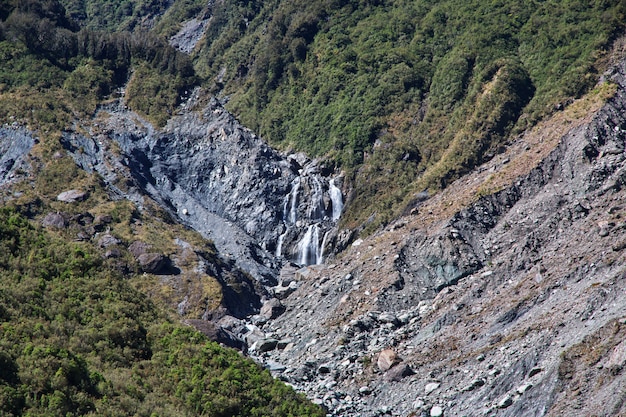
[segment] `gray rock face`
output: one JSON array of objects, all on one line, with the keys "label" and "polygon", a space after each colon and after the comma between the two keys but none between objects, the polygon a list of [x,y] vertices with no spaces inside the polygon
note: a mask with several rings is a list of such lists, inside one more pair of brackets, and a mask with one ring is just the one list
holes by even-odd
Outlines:
[{"label": "gray rock face", "polygon": [[[426,200],[415,214],[346,250],[339,263],[318,269],[310,268],[298,277],[299,288],[281,300],[287,310],[281,316],[261,326],[277,338],[291,337],[291,349],[274,350],[256,359],[277,361],[285,366],[279,376],[325,405],[332,416],[429,415],[539,416],[584,415],[620,415],[626,412],[621,396],[626,332],[626,286],[623,263],[626,235],[626,116],[626,60],[605,76],[618,85],[616,94],[599,110],[558,137],[541,160],[501,191],[481,198],[459,212],[423,226],[418,213],[441,207]],[[389,348],[403,360],[385,371],[378,364],[378,353]],[[391,372],[404,364],[415,374],[391,378]],[[478,169],[475,176],[461,182],[468,183],[495,165],[495,160]],[[333,370],[329,375],[310,372],[322,364]]]},{"label": "gray rock face", "polygon": [[[134,114],[117,105],[100,111],[107,114],[106,125],[92,128],[91,138],[75,133],[67,133],[63,139],[64,146],[83,169],[98,171],[116,193],[141,204],[142,193],[146,193],[159,202],[175,216],[213,241],[220,252],[264,284],[275,285],[280,265],[274,255],[290,258],[301,264],[322,262],[324,248],[332,247],[337,208],[343,204],[336,184],[322,175],[318,164],[301,156],[286,157],[275,151],[253,133],[239,124],[215,99],[200,112],[184,109],[181,115],[171,119],[164,131],[158,131]],[[114,142],[121,151],[121,157],[111,151]],[[130,187],[127,180],[121,187],[122,177],[130,177]]]},{"label": "gray rock face", "polygon": [[28,154],[35,143],[35,138],[31,133],[22,128],[5,125],[0,128],[0,185],[3,185],[22,177],[29,171],[30,167],[27,157]]}]

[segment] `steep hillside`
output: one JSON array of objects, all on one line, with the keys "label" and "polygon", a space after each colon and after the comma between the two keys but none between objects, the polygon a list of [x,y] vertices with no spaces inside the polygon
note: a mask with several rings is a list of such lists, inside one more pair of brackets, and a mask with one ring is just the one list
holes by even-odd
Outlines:
[{"label": "steep hillside", "polygon": [[0,415],[17,415],[412,416],[487,415],[518,416],[623,414],[624,322],[624,175],[626,128],[626,49],[622,35],[626,12],[623,1],[510,2],[408,1],[182,1],[0,0]]},{"label": "steep hillside", "polygon": [[[354,244],[331,264],[300,269],[294,276],[300,288],[282,300],[287,312],[261,328],[279,341],[280,348],[255,354],[279,375],[342,416],[415,415],[564,416],[623,415],[625,297],[624,278],[624,175],[626,128],[626,59],[622,48],[619,64],[607,74],[606,85],[523,135],[501,155],[451,185],[445,192],[420,204],[411,215],[392,223],[390,227]],[[484,193],[495,186],[500,191]]]},{"label": "steep hillside", "polygon": [[203,16],[207,20],[204,38],[196,45],[192,54],[198,74],[215,84],[214,90],[230,99],[228,106],[244,123],[277,147],[304,151],[314,156],[327,156],[349,172],[355,192],[343,222],[347,227],[360,227],[368,219],[370,231],[397,215],[419,191],[436,191],[497,153],[510,137],[562,107],[594,85],[598,75],[598,62],[625,22],[624,2],[550,1],[515,2],[453,1],[282,1],[210,2]]}]

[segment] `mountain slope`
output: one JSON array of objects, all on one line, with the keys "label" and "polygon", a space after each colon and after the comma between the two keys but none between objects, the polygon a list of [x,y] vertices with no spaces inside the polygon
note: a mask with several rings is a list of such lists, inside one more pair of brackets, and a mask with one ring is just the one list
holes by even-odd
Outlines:
[{"label": "mountain slope", "polygon": [[400,213],[417,192],[438,190],[492,156],[510,139],[510,134],[530,126],[587,90],[597,79],[598,61],[624,24],[623,2],[480,2],[371,1],[259,2],[252,1],[240,3],[211,3],[206,13],[210,17],[205,36],[193,52],[197,73],[215,82],[217,90],[230,98],[228,107],[247,125],[276,146],[326,156],[350,171],[355,194],[343,222],[354,229],[370,219],[369,231]]},{"label": "mountain slope", "polygon": [[[547,415],[620,415],[624,413],[620,390],[623,385],[624,270],[623,185],[626,93],[626,64],[622,49],[619,63],[607,76],[609,99],[588,97],[519,138],[508,151],[452,185],[446,192],[421,204],[414,213],[353,246],[332,264],[298,272],[299,289],[283,301],[287,312],[263,329],[292,342],[290,348],[259,355],[259,360],[284,365],[275,372],[344,416],[405,415],[428,415],[437,406],[448,415],[542,416]],[[509,174],[500,191],[479,197],[478,191]],[[461,209],[452,207],[472,193],[475,202]]]}]

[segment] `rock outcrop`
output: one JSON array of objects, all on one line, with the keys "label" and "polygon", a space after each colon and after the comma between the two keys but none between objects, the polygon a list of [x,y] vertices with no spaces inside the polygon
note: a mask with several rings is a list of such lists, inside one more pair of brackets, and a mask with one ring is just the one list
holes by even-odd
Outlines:
[{"label": "rock outcrop", "polygon": [[[117,194],[141,203],[142,193],[146,193],[160,203],[182,222],[197,230],[213,241],[223,255],[232,259],[244,270],[266,285],[275,285],[280,264],[277,257],[291,259],[301,264],[321,263],[325,246],[330,247],[336,230],[335,225],[343,205],[341,192],[334,180],[322,175],[323,167],[301,155],[284,156],[271,148],[251,131],[243,127],[213,98],[208,105],[200,109],[185,108],[179,116],[173,117],[162,131],[155,130],[151,125],[118,104],[102,109],[89,135],[68,132],[63,139],[63,144],[82,168],[99,172]],[[187,106],[192,106],[197,97],[193,96]]]}]

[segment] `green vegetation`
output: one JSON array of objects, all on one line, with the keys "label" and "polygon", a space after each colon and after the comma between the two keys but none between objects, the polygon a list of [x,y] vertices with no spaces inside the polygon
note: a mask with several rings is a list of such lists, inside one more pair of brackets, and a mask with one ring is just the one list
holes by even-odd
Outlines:
[{"label": "green vegetation", "polygon": [[[131,88],[126,96],[127,104],[157,124],[163,124],[179,103],[181,95],[195,84],[196,80],[191,62],[187,56],[178,52],[161,39],[147,32],[120,32],[111,34],[78,27],[67,15],[60,3],[54,0],[3,1],[0,6],[0,118],[5,119],[14,118],[51,132],[65,129],[73,116],[84,117],[93,114],[97,104],[126,83],[131,78]],[[147,100],[153,94],[156,99]]]},{"label": "green vegetation", "polygon": [[[32,203],[0,210],[0,414],[8,416],[31,415],[69,416],[88,415],[189,416],[196,415],[219,416],[322,416],[322,411],[237,352],[222,348],[191,328],[173,324],[165,313],[132,287],[127,275],[122,276],[117,259],[105,259],[100,251],[88,242],[69,242],[68,232],[54,232],[34,227],[19,211],[32,212]],[[123,213],[118,220],[123,228],[128,221]],[[81,180],[85,185],[89,179],[85,175]],[[38,199],[40,209],[47,204]]]},{"label": "green vegetation", "polygon": [[512,132],[520,132],[589,89],[597,81],[599,57],[624,27],[626,8],[621,0],[590,2],[580,0],[515,2],[511,0],[481,1],[334,0],[306,1],[273,1],[225,2],[213,5],[211,29],[195,59],[196,70],[204,77],[215,81],[215,90],[230,97],[229,107],[246,124],[277,146],[329,157],[352,173],[356,197],[343,221],[353,228],[377,212],[372,228],[398,213],[414,193],[426,189],[437,190],[495,153]]}]

